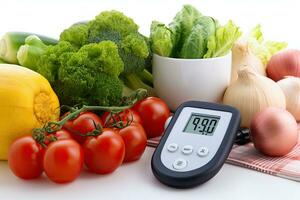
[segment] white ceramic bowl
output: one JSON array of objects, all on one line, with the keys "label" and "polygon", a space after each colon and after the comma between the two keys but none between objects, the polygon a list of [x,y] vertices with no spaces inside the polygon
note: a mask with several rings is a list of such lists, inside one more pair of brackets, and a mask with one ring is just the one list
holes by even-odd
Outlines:
[{"label": "white ceramic bowl", "polygon": [[155,54],[153,56],[153,69],[154,87],[157,95],[165,101],[171,110],[175,110],[183,102],[191,100],[195,100],[213,102],[220,102],[226,89],[230,82],[231,74],[231,52],[225,56],[221,57],[205,59],[183,59],[163,57]]}]

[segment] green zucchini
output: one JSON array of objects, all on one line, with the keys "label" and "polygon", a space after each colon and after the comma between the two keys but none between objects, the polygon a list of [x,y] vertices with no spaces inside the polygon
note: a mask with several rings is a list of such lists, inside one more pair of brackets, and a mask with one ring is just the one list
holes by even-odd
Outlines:
[{"label": "green zucchini", "polygon": [[18,49],[19,51],[20,46],[25,44],[25,39],[30,35],[35,35],[39,37],[46,45],[54,45],[58,43],[58,40],[44,36],[39,35],[31,33],[21,32],[9,32],[4,35],[0,41],[0,58],[6,62],[14,64],[18,64],[17,55]]}]

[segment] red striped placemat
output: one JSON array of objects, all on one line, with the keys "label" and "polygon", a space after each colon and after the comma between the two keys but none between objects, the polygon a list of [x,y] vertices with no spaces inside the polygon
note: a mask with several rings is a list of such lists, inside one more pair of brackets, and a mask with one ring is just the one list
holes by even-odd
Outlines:
[{"label": "red striped placemat", "polygon": [[[253,143],[249,143],[245,145],[240,146],[238,145],[234,145],[230,154],[226,162],[230,164],[235,165],[254,170],[276,176],[297,181],[300,181],[300,138],[299,136],[298,143],[289,154],[281,157],[271,157],[265,156],[257,151],[254,147]],[[156,138],[148,140],[148,146],[155,147],[158,145],[160,138]]]}]

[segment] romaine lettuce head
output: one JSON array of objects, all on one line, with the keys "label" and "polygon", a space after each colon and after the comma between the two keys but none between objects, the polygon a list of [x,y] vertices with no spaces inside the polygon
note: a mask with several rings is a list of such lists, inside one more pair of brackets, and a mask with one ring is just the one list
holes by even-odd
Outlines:
[{"label": "romaine lettuce head", "polygon": [[174,55],[172,56],[177,57],[182,47],[184,42],[189,36],[191,32],[197,21],[202,15],[196,8],[190,5],[184,5],[181,11],[177,13],[175,17],[171,23],[170,22],[169,27],[173,34],[173,39],[175,46],[173,50]]}]

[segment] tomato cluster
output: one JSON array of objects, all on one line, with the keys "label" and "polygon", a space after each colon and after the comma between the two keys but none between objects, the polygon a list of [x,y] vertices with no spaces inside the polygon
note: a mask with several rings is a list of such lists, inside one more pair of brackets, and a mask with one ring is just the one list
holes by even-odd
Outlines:
[{"label": "tomato cluster", "polygon": [[32,179],[40,176],[44,172],[50,180],[59,183],[64,183],[73,181],[80,173],[84,165],[92,172],[100,174],[105,174],[113,172],[124,162],[130,162],[140,159],[147,145],[147,138],[159,136],[163,133],[164,124],[170,113],[169,109],[163,101],[155,97],[150,97],[136,103],[133,108],[125,110],[119,113],[114,113],[106,112],[100,117],[94,113],[88,111],[80,113],[77,117],[66,122],[61,130],[48,134],[44,141],[43,146],[31,136],[26,136],[16,139],[12,144],[10,149],[8,162],[10,168],[15,175],[24,179]]}]

